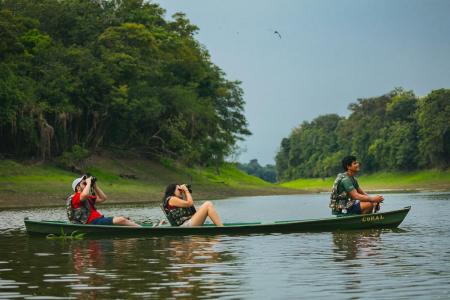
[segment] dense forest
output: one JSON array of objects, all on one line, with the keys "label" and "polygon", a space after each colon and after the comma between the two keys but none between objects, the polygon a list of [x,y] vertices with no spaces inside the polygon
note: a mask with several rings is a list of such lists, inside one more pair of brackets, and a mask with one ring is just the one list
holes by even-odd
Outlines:
[{"label": "dense forest", "polygon": [[246,163],[237,163],[237,168],[247,173],[247,174],[255,176],[260,178],[266,181],[274,183],[277,181],[277,174],[276,170],[275,165],[272,165],[268,164],[265,166],[261,166],[258,161],[257,159],[253,159]]},{"label": "dense forest", "polygon": [[208,52],[194,37],[198,29],[181,13],[174,14],[170,21],[165,19],[165,11],[158,5],[147,1],[137,0],[0,0],[0,140],[0,158],[31,158],[46,160],[72,154],[76,156],[103,148],[131,150],[150,157],[170,157],[187,163],[204,165],[220,163],[232,152],[237,141],[250,134],[243,110],[244,102],[240,82],[227,80],[222,70],[211,62]]},{"label": "dense forest", "polygon": [[395,170],[404,171],[435,168],[446,169],[450,167],[450,89],[435,90],[423,97],[418,97],[411,91],[406,91],[400,87],[382,96],[359,100],[349,105],[350,114],[347,118],[332,114],[320,116],[310,122],[304,122],[292,131],[289,137],[283,139],[278,153],[276,157],[276,165],[278,180],[285,181],[299,178],[332,176],[341,171],[340,160],[346,155],[353,154],[362,162],[364,171],[370,172]]}]

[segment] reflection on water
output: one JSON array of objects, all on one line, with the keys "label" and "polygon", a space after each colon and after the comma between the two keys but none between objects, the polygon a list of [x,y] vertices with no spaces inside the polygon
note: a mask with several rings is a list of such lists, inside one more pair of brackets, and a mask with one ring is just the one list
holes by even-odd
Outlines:
[{"label": "reflection on water", "polygon": [[[218,295],[231,295],[239,289],[240,281],[230,281],[224,282],[219,279],[227,275],[227,270],[219,266],[234,261],[231,253],[216,250],[216,244],[220,241],[215,237],[194,236],[185,238],[111,239],[71,241],[44,240],[37,238],[28,238],[28,248],[13,250],[14,246],[10,245],[11,255],[4,256],[3,264],[10,268],[2,268],[2,273],[10,270],[14,280],[1,280],[0,297],[10,298],[14,289],[25,292],[32,291],[34,295],[75,297],[80,299],[111,298],[118,294],[164,298],[190,296],[201,297],[214,293]],[[26,292],[15,295],[27,296]],[[8,294],[1,292],[11,290]],[[17,260],[17,255],[23,258]]]},{"label": "reflection on water", "polygon": [[360,277],[358,273],[362,266],[360,260],[366,258],[374,257],[379,254],[380,250],[382,249],[380,237],[382,230],[378,229],[374,229],[372,230],[351,231],[347,232],[338,231],[332,233],[332,237],[334,246],[333,250],[334,256],[333,255],[334,261],[338,263],[341,262],[346,266],[342,269],[343,275],[347,279],[340,283],[342,288],[347,292],[358,291],[363,289],[364,282]]},{"label": "reflection on water", "polygon": [[332,232],[333,241],[334,245],[335,261],[346,261],[358,259],[363,257],[374,256],[380,248],[380,238],[382,230],[378,229],[372,229],[374,230],[350,231],[342,231]]},{"label": "reflection on water", "polygon": [[[379,299],[447,299],[450,295],[450,203],[450,194],[391,194],[386,197],[385,210],[412,205],[412,210],[399,229],[374,230],[232,236],[155,237],[75,240],[61,241],[29,236],[23,231],[23,216],[32,216],[36,219],[56,219],[64,216],[64,209],[9,210],[0,212],[0,299],[24,298],[29,299],[83,299],[200,298],[225,298],[284,299],[288,298]],[[323,195],[240,198],[228,201],[219,201],[215,203],[225,221],[248,221],[248,212],[258,204],[260,217],[252,215],[251,219],[268,221],[285,219],[322,217],[329,214]],[[113,213],[125,212],[141,221],[151,218],[160,218],[160,208],[136,206],[108,208]]]},{"label": "reflection on water", "polygon": [[[107,240],[88,240],[72,245],[70,251],[72,258],[73,268],[78,275],[85,279],[80,282],[82,289],[87,289],[89,284],[95,286],[96,290],[90,291],[91,295],[96,293],[98,288],[108,289],[111,285],[123,292],[131,293],[133,295],[151,295],[165,298],[190,295],[197,296],[207,295],[211,289],[211,285],[216,289],[231,290],[235,287],[228,284],[222,288],[221,283],[216,280],[227,273],[213,266],[232,260],[232,255],[214,250],[218,238],[194,236],[183,238],[154,238],[145,240],[139,239]],[[79,289],[80,285],[74,288]]]}]

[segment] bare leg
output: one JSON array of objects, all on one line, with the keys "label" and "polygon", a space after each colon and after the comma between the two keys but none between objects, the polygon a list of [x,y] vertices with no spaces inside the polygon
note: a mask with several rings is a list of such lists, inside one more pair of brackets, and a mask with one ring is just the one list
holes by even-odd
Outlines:
[{"label": "bare leg", "polygon": [[191,221],[192,226],[198,226],[202,225],[205,221],[208,216],[216,226],[223,226],[223,225],[219,216],[214,206],[211,201],[207,201],[204,203],[198,208],[196,213],[192,216]]},{"label": "bare leg", "polygon": [[373,212],[374,204],[373,204],[370,202],[360,202],[361,212],[361,214],[369,214]]},{"label": "bare leg", "polygon": [[117,225],[130,226],[137,227],[141,227],[141,226],[130,220],[122,216],[116,216],[118,217],[113,217],[113,224]]}]

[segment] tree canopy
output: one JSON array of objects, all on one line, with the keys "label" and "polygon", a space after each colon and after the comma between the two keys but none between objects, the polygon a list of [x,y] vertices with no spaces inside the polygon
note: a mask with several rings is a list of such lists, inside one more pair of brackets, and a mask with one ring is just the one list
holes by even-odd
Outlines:
[{"label": "tree canopy", "polygon": [[350,114],[347,118],[338,116],[333,114],[320,116],[310,122],[304,122],[292,131],[289,137],[283,139],[276,157],[276,165],[278,180],[290,180],[302,177],[323,177],[332,176],[341,171],[340,161],[344,156],[354,154],[364,165],[364,170],[370,172],[384,170],[393,170],[404,171],[425,168],[438,168],[445,169],[450,167],[450,89],[444,89],[436,90],[422,98],[416,97],[412,91],[407,91],[401,88],[397,88],[382,96],[364,99],[360,99],[355,103],[349,105]]},{"label": "tree canopy", "polygon": [[267,164],[265,167],[261,166],[257,160],[258,159],[253,159],[246,163],[239,163],[237,164],[237,168],[247,173],[247,174],[255,176],[269,182],[275,183],[277,179],[276,176],[276,170],[274,165]]},{"label": "tree canopy", "polygon": [[115,148],[132,150],[151,156],[162,156],[174,158],[190,164],[209,164],[221,162],[233,149],[237,141],[250,134],[243,111],[245,103],[239,81],[228,81],[220,68],[212,63],[208,51],[193,37],[198,30],[182,13],[176,13],[171,21],[164,19],[164,9],[146,0],[0,0],[0,136],[2,140],[0,154],[7,157],[49,159],[72,150],[75,145],[84,149]]}]

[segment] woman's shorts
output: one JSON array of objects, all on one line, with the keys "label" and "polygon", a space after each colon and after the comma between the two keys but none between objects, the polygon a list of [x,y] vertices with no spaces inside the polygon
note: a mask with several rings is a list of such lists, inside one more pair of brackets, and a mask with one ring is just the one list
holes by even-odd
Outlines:
[{"label": "woman's shorts", "polygon": [[113,217],[106,217],[102,216],[102,217],[97,218],[93,220],[92,220],[90,224],[95,225],[113,225]]},{"label": "woman's shorts", "polygon": [[192,219],[190,219],[184,222],[184,223],[179,226],[180,227],[192,227]]}]

